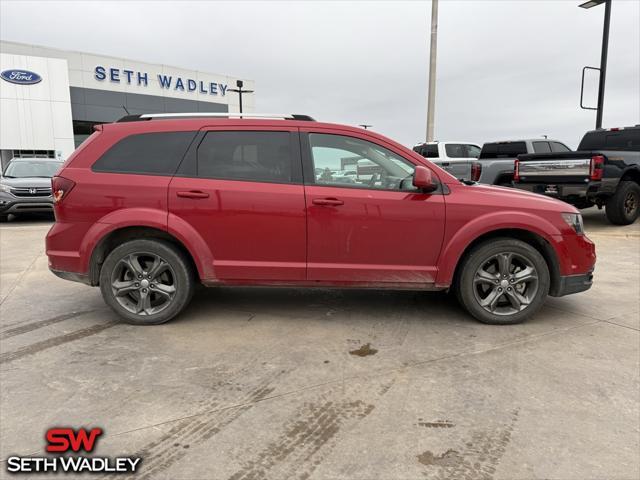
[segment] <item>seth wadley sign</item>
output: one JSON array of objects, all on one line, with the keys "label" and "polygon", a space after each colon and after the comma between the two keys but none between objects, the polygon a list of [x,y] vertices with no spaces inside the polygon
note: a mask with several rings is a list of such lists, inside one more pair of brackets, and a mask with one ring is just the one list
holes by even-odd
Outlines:
[{"label": "seth wadley sign", "polygon": [[[177,76],[162,74],[157,74],[158,83],[160,87],[169,90],[192,92],[196,91],[202,94],[225,96],[228,85],[214,82],[197,81],[189,78],[185,79]],[[101,81],[109,80],[110,82],[117,83],[136,84],[139,86],[147,87],[149,82],[149,74],[146,72],[142,72],[125,69],[113,68],[109,68],[99,65],[94,68],[94,76],[96,80]]]}]

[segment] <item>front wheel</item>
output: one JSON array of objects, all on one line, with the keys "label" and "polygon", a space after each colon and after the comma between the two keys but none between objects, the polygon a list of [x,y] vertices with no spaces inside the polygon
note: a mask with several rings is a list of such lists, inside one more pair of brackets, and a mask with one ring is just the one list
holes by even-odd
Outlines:
[{"label": "front wheel", "polygon": [[530,245],[520,240],[505,238],[499,238],[485,242],[475,247],[463,260],[456,287],[458,299],[468,312],[481,322],[491,324],[514,324],[522,322],[534,314],[542,305],[549,291],[550,279],[549,270],[545,260],[539,252]]},{"label": "front wheel", "polygon": [[129,241],[117,247],[107,256],[100,273],[100,286],[104,301],[128,323],[142,325],[160,324],[169,321],[183,310],[190,300],[194,289],[194,275],[186,256],[169,242],[153,239],[141,239]]}]

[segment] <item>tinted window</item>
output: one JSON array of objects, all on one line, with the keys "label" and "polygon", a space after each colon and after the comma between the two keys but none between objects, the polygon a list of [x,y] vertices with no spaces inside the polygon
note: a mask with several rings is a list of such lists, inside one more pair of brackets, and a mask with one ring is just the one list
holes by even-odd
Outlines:
[{"label": "tinted window", "polygon": [[502,158],[514,158],[518,155],[527,153],[526,142],[503,142],[501,143],[487,143],[483,145],[479,159]]},{"label": "tinted window", "polygon": [[130,173],[164,175],[173,175],[177,168],[196,132],[160,132],[132,135],[119,141],[100,157],[94,164],[92,169],[99,172]]},{"label": "tinted window", "polygon": [[469,158],[477,158],[480,156],[481,150],[478,146],[474,145],[468,145],[469,154],[468,155]]},{"label": "tinted window", "polygon": [[438,158],[439,156],[438,149],[437,145],[430,145],[424,144],[414,148],[414,152],[415,151],[424,157],[429,158]]},{"label": "tinted window", "polygon": [[447,156],[453,158],[477,158],[481,149],[473,145],[465,144],[446,144],[445,149]]},{"label": "tinted window", "polygon": [[555,152],[570,152],[571,150],[565,145],[561,143],[557,142],[550,142],[552,151]]},{"label": "tinted window", "polygon": [[608,131],[606,130],[587,133],[583,138],[577,150],[608,150],[631,151],[640,152],[640,129],[635,128],[616,131]]},{"label": "tinted window", "polygon": [[314,167],[315,179],[316,184],[392,190],[414,190],[411,179],[415,168],[413,164],[383,147],[367,141],[345,136],[325,134],[309,134],[309,139]]},{"label": "tinted window", "polygon": [[261,181],[281,183],[287,183],[292,181],[292,157],[290,145],[290,133],[284,132],[222,131],[220,132],[208,132],[199,147],[197,154],[197,173],[199,177],[238,180]]},{"label": "tinted window", "polygon": [[534,151],[536,153],[548,153],[552,152],[550,147],[549,142],[539,141],[537,142],[532,142]]}]

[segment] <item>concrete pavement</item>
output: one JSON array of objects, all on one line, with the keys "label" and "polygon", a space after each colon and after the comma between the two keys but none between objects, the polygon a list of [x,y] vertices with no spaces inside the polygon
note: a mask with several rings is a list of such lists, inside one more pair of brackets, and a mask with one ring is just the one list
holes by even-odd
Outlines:
[{"label": "concrete pavement", "polygon": [[587,233],[597,244],[598,261],[592,290],[565,298],[550,298],[537,317],[522,325],[502,327],[479,324],[465,314],[450,297],[437,293],[247,288],[199,289],[189,309],[171,324],[142,328],[122,324],[104,304],[97,289],[58,279],[48,272],[43,240],[50,221],[14,221],[0,225],[0,478],[7,478],[6,459],[9,455],[43,455],[46,428],[62,425],[104,428],[95,455],[143,456],[139,478],[196,479],[304,478],[317,479],[413,479],[420,478],[553,479],[640,478],[640,222],[628,227],[610,226],[601,211],[584,211]]}]

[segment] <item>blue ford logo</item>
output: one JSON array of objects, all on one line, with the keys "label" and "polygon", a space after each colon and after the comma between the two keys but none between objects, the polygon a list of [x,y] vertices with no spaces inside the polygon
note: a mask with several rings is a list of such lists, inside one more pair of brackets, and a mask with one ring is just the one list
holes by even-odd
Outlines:
[{"label": "blue ford logo", "polygon": [[0,76],[2,79],[11,83],[27,85],[39,83],[42,79],[42,77],[36,73],[26,70],[13,69],[0,72]]}]

